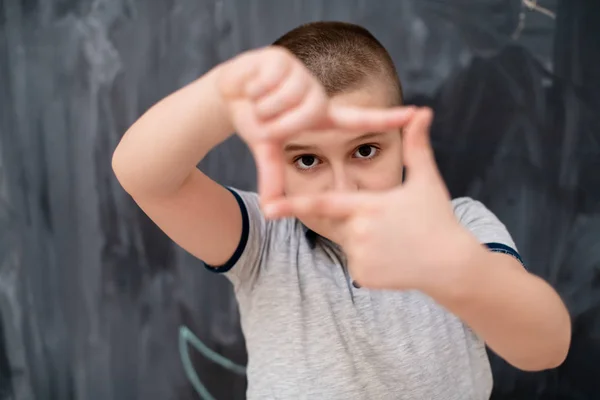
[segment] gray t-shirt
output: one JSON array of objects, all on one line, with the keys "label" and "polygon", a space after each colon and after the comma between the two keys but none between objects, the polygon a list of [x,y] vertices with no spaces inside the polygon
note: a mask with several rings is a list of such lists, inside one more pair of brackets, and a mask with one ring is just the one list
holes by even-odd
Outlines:
[{"label": "gray t-shirt", "polygon": [[[260,211],[258,197],[253,193],[231,189],[241,208],[243,219],[243,232],[238,248],[230,261],[221,267],[209,267],[210,271],[222,272],[232,282],[239,305],[242,326],[248,353],[248,399],[337,399],[478,400],[489,399],[492,387],[492,376],[484,343],[459,319],[420,291],[384,291],[355,287],[350,279],[339,247],[307,230],[297,219],[266,220]],[[459,198],[452,201],[456,216],[464,226],[493,251],[501,251],[520,259],[513,242],[504,225],[480,203],[469,198]]]}]

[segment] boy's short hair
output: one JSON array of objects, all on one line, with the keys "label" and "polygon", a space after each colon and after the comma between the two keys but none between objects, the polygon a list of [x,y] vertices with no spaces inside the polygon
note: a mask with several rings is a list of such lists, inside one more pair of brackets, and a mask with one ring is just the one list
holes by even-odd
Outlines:
[{"label": "boy's short hair", "polygon": [[382,79],[391,88],[392,106],[401,105],[403,101],[401,84],[393,60],[385,48],[366,28],[350,23],[331,21],[320,21],[302,25],[281,36],[273,45],[284,47],[300,59],[325,87],[326,92],[330,96],[355,89],[368,82],[370,78]]}]

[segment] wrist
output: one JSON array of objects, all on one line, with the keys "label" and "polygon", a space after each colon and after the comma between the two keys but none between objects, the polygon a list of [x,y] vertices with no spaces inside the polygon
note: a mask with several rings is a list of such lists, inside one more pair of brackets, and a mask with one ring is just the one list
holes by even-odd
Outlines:
[{"label": "wrist", "polygon": [[230,112],[229,101],[224,97],[219,85],[219,79],[221,79],[221,75],[224,68],[224,64],[219,64],[209,71],[203,77],[198,80],[199,86],[197,91],[200,98],[209,98],[213,104],[213,109],[214,115],[221,121],[221,127],[220,131],[225,133],[222,139],[224,140],[233,134],[235,130],[235,127]]}]

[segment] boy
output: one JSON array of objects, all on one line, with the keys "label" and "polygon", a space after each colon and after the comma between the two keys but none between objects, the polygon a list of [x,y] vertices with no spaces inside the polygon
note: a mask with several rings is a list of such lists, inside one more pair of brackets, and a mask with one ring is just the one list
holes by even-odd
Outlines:
[{"label": "boy", "polygon": [[[114,154],[113,167],[120,182],[142,208],[175,242],[208,264],[211,271],[225,274],[234,286],[248,351],[248,398],[401,399],[488,399],[493,385],[484,343],[508,362],[523,370],[541,370],[559,365],[566,356],[570,340],[570,318],[561,300],[549,285],[524,270],[511,238],[502,223],[481,204],[468,198],[450,200],[438,172],[427,137],[431,112],[402,107],[402,92],[392,60],[381,44],[366,29],[346,23],[322,22],[304,25],[286,34],[271,46],[245,53],[225,63],[155,105],[128,130]],[[195,168],[204,155],[235,131],[247,142],[258,164],[260,195],[219,186]],[[403,165],[409,172],[403,185]]]}]

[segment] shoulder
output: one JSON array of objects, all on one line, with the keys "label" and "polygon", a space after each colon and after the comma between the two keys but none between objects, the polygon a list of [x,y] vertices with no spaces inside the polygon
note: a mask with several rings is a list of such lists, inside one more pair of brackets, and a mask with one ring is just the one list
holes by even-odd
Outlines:
[{"label": "shoulder", "polygon": [[482,203],[469,197],[462,197],[451,200],[455,215],[461,224],[475,236],[478,240],[492,251],[507,254],[513,256],[523,264],[523,262],[512,237],[504,223],[490,210]]},{"label": "shoulder", "polygon": [[[271,259],[280,259],[283,255],[294,251],[294,247],[298,246],[299,241],[303,238],[301,225],[296,219],[290,218],[274,220],[266,219],[263,214],[260,205],[260,199],[257,193],[230,187],[226,187],[234,196],[238,204],[242,219],[242,229],[238,245],[233,255],[225,264],[218,266],[206,266],[211,272],[224,273],[236,286],[243,282],[255,282]],[[220,234],[215,231],[215,235]]]},{"label": "shoulder", "polygon": [[461,224],[470,230],[485,236],[486,231],[495,231],[506,230],[505,226],[493,212],[491,211],[482,203],[469,197],[460,197],[452,200],[452,204],[455,215]]},{"label": "shoulder", "polygon": [[293,235],[298,235],[300,231],[299,222],[295,218],[269,219],[265,218],[261,208],[259,195],[255,192],[242,190],[236,188],[226,187],[233,194],[237,201],[243,218],[245,223],[248,236],[254,231],[259,231],[265,240],[270,237],[274,239],[284,240]]}]

